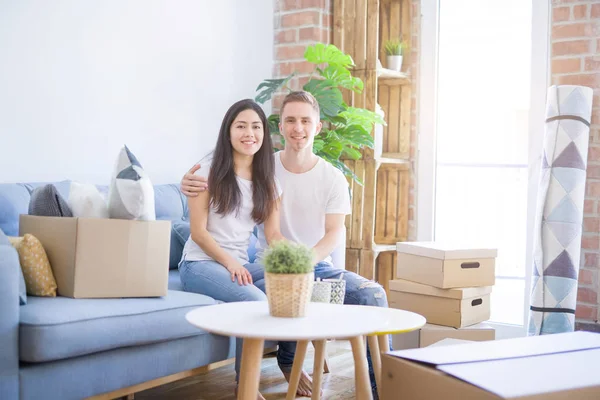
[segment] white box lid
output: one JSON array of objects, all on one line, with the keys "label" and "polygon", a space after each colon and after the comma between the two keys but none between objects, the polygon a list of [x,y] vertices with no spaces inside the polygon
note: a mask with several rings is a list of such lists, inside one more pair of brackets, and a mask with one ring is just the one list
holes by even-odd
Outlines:
[{"label": "white box lid", "polygon": [[497,257],[497,249],[492,247],[480,246],[473,244],[469,244],[434,242],[398,242],[396,245],[397,252],[445,260],[446,259],[471,259],[478,258],[480,259]]},{"label": "white box lid", "polygon": [[440,297],[456,299],[464,299],[484,296],[491,293],[493,286],[471,287],[457,288],[443,289],[419,283],[401,279],[390,280],[388,284],[390,291],[397,291],[401,292],[419,294],[437,297]]},{"label": "white box lid", "polygon": [[585,387],[600,386],[600,375],[596,369],[589,367],[596,364],[600,358],[600,334],[588,332],[572,332],[558,334],[521,338],[479,342],[439,347],[430,347],[390,352],[390,355],[427,364],[450,375],[505,398],[540,394]]}]

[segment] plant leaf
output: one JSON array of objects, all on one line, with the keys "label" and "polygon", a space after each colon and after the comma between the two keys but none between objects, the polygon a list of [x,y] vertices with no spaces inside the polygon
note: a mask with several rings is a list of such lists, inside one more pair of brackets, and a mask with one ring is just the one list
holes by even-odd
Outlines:
[{"label": "plant leaf", "polygon": [[307,61],[316,64],[321,64],[338,65],[344,67],[354,66],[354,64],[351,56],[346,54],[337,48],[335,45],[331,44],[326,45],[322,43],[317,43],[314,45],[308,46],[305,52],[304,57]]},{"label": "plant leaf", "polygon": [[363,83],[361,79],[357,77],[352,77],[352,76],[349,70],[342,66],[333,64],[326,67],[324,71],[318,70],[324,78],[332,81],[338,86],[351,90],[358,93],[362,92],[363,88]]},{"label": "plant leaf", "polygon": [[264,89],[255,96],[255,101],[261,104],[263,104],[272,98],[273,94],[283,86],[286,85],[295,74],[293,73],[286,78],[278,79],[266,79],[258,86],[256,90],[257,92]]},{"label": "plant leaf", "polygon": [[337,88],[333,82],[329,80],[312,79],[304,85],[303,89],[311,93],[315,97],[319,104],[321,112],[321,119],[327,119],[327,117],[335,117],[345,110],[341,91]]}]

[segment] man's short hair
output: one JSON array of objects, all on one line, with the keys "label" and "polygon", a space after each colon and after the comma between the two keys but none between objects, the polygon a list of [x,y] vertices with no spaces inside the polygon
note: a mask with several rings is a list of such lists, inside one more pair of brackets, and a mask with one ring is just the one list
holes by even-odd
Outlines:
[{"label": "man's short hair", "polygon": [[318,102],[314,96],[310,93],[306,91],[293,91],[288,94],[284,99],[281,106],[280,111],[281,116],[285,107],[288,103],[295,102],[300,102],[309,104],[315,110],[317,114],[317,118],[320,119],[320,108]]}]

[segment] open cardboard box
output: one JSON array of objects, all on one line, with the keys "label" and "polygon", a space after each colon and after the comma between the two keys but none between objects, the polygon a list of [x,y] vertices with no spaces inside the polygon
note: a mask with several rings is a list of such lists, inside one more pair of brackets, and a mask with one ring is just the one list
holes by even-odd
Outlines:
[{"label": "open cardboard box", "polygon": [[559,400],[600,399],[600,374],[597,367],[600,363],[600,334],[588,332],[567,333],[511,339],[396,351],[385,354],[382,359],[382,400],[404,399],[417,400],[441,399],[452,400],[480,399],[485,400],[511,399],[528,400]]},{"label": "open cardboard box", "polygon": [[168,271],[171,221],[143,221],[114,219],[36,216],[28,215],[20,215],[20,236],[29,233],[39,239],[43,246],[47,255],[57,283],[59,296],[75,298],[157,297],[166,295],[168,290]]}]

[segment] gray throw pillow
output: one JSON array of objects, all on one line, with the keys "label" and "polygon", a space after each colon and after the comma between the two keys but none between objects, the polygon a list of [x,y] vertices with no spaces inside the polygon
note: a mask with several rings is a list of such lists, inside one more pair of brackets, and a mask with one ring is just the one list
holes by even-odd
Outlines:
[{"label": "gray throw pillow", "polygon": [[68,204],[60,194],[54,185],[49,184],[37,188],[32,192],[28,211],[29,215],[56,217],[74,217]]}]

